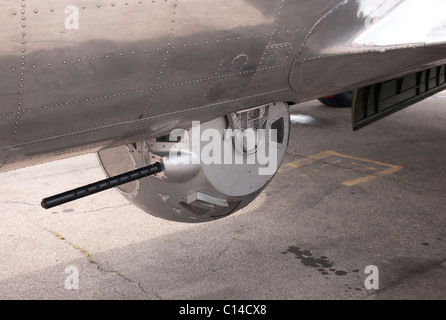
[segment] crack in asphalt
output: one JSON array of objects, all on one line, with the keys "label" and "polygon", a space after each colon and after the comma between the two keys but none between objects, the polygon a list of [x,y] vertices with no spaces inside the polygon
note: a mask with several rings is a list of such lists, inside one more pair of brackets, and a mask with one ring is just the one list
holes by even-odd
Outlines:
[{"label": "crack in asphalt", "polygon": [[[50,230],[46,230],[51,233],[58,239],[63,241],[79,252],[83,255],[86,256],[89,263],[95,265],[97,269],[101,272],[107,273],[111,273],[116,275],[127,282],[136,284],[141,292],[145,295],[149,295],[150,293],[146,291],[144,287],[140,281],[131,279],[118,271],[100,264],[97,260],[94,259],[91,253],[68,240],[63,236],[56,232]],[[153,289],[151,291],[152,295],[158,299],[163,300],[161,296]],[[125,293],[121,293],[113,286],[114,291],[119,294],[125,297]]]},{"label": "crack in asphalt", "polygon": [[[92,254],[85,249],[79,246],[73,242],[69,240],[64,236],[59,233],[49,229],[39,224],[35,219],[30,217],[26,211],[24,214],[33,224],[56,237],[58,239],[64,242],[87,258],[87,261],[91,264],[95,265],[97,269],[101,272],[112,273],[129,283],[135,283],[138,287],[141,292],[145,295],[150,295],[150,293],[156,298],[160,300],[164,300],[163,299],[160,294],[159,294],[153,289],[149,292],[146,291],[142,283],[137,280],[133,280],[114,269],[104,266],[94,259]],[[39,205],[31,204],[26,202],[20,201],[12,201],[8,200],[6,201],[0,201],[0,204],[21,204],[34,207],[36,207]],[[123,205],[110,207],[106,207],[96,210],[86,211],[82,213],[85,213],[95,212],[107,209],[119,208],[127,206],[131,206],[131,204],[129,203]],[[119,293],[118,290],[114,288],[116,293],[120,294],[125,298],[125,293]]]},{"label": "crack in asphalt", "polygon": [[86,211],[82,211],[81,213],[91,213],[98,212],[109,209],[116,209],[129,206],[134,206],[130,203],[126,203],[126,204],[116,206],[102,207],[98,209]]},{"label": "crack in asphalt", "polygon": [[446,258],[435,261],[425,264],[420,268],[418,268],[404,272],[404,275],[393,281],[390,281],[384,288],[380,288],[378,292],[369,294],[372,296],[378,296],[402,284],[415,277],[418,277],[429,272],[434,269],[439,268],[445,268],[444,265],[446,262]]},{"label": "crack in asphalt", "polygon": [[74,170],[56,172],[43,175],[38,175],[22,179],[25,181],[29,180],[34,181],[35,179],[42,178],[46,178],[55,176],[59,176],[59,177],[67,174],[71,174],[77,172],[84,172],[88,170],[96,170],[101,169],[97,166],[92,166],[81,169],[72,169]]},{"label": "crack in asphalt", "polygon": [[[116,275],[122,279],[129,283],[135,283],[141,291],[142,293],[146,295],[148,294],[142,285],[140,281],[134,280],[133,280],[129,278],[117,271],[103,266],[96,261],[93,260],[91,263],[96,265],[97,269],[102,272],[115,274]],[[125,297],[125,293],[120,293],[114,286],[113,288],[118,294],[120,294],[124,297]]]},{"label": "crack in asphalt", "polygon": [[8,200],[4,201],[0,201],[0,204],[19,204],[35,207],[39,207],[39,204],[33,204],[23,201],[17,201]]},{"label": "crack in asphalt", "polygon": [[220,258],[221,255],[227,251],[230,247],[231,246],[227,246],[222,250],[220,251],[217,257],[217,259]]}]

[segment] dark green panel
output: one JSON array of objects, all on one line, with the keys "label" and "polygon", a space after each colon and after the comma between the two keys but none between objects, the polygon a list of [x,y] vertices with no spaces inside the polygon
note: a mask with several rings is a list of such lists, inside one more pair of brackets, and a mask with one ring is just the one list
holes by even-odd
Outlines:
[{"label": "dark green panel", "polygon": [[355,90],[353,101],[352,115],[353,123],[353,129],[357,130],[402,109],[414,104],[441,91],[446,89],[446,65],[442,65],[405,76]]}]

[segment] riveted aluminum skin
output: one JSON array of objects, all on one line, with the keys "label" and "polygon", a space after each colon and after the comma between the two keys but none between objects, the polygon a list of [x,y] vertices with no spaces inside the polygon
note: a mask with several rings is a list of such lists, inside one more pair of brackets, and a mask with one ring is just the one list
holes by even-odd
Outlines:
[{"label": "riveted aluminum skin", "polygon": [[0,171],[7,170],[129,143],[164,134],[177,127],[189,128],[192,120],[205,122],[238,111],[272,102],[291,101],[297,102],[332,94],[389,79],[446,62],[444,0],[230,0],[225,2],[201,0],[103,0],[99,1],[63,0],[3,0],[0,7]]}]

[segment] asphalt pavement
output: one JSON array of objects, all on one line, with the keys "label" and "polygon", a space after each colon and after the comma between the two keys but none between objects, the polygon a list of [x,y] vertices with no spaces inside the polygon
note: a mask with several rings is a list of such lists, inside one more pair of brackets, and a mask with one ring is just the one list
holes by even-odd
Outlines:
[{"label": "asphalt pavement", "polygon": [[224,219],[204,224],[185,224],[166,221],[154,217],[129,204],[117,191],[111,190],[48,210],[40,208],[42,198],[102,179],[104,175],[94,154],[86,155],[0,174],[0,299],[161,299],[165,300],[192,299],[277,299],[284,300],[321,299],[446,299],[446,91],[356,132],[351,129],[350,110],[325,107],[317,101],[311,101],[290,107],[292,123],[290,145],[279,172],[266,189],[250,206]]}]

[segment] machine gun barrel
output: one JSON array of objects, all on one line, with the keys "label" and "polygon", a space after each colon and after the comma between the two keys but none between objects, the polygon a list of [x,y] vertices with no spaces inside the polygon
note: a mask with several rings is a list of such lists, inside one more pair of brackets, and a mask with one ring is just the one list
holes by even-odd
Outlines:
[{"label": "machine gun barrel", "polygon": [[69,202],[115,187],[137,180],[150,176],[163,171],[162,163],[156,162],[156,163],[148,166],[125,173],[106,179],[81,187],[50,197],[43,199],[41,203],[43,208],[47,209]]}]

